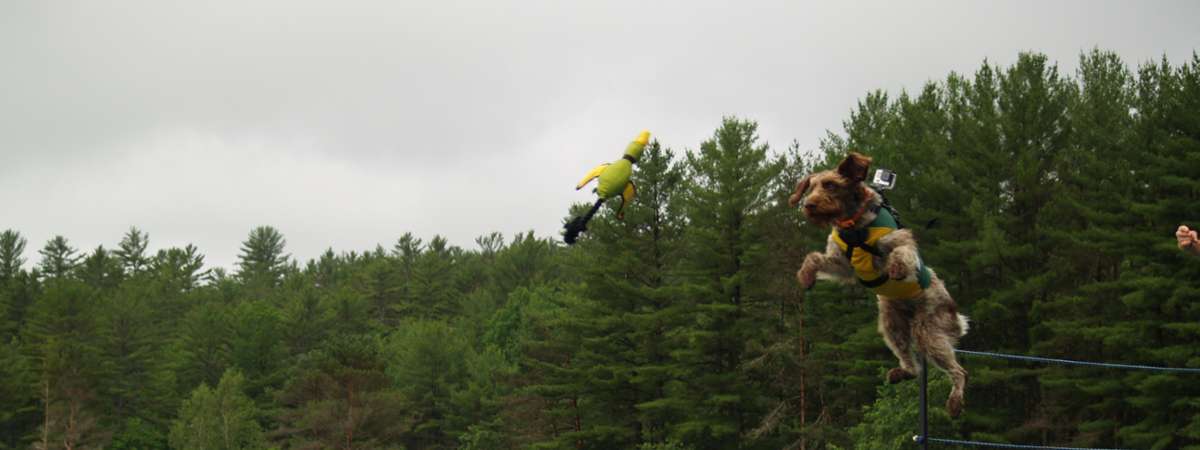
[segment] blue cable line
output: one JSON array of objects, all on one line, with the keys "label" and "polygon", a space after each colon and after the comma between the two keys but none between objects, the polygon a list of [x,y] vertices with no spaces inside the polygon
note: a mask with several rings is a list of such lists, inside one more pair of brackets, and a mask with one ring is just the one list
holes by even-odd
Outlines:
[{"label": "blue cable line", "polygon": [[1149,370],[1171,372],[1200,373],[1200,368],[1180,368],[1122,364],[1106,363],[1037,357],[986,352],[962,350],[956,349],[955,352],[960,354],[991,357],[1005,359],[1053,363],[1111,368]]},{"label": "blue cable line", "polygon": [[[1109,368],[1147,370],[1167,372],[1200,373],[1200,368],[1181,368],[1095,362],[1050,358],[954,349],[957,354],[989,357],[1014,360]],[[931,443],[966,446],[1019,449],[1081,450],[1124,450],[1122,449],[1105,449],[1047,446],[1011,444],[961,440],[914,436],[914,441],[921,443]],[[925,408],[924,403],[920,407]]]},{"label": "blue cable line", "polygon": [[[1069,447],[1047,446],[1008,444],[976,441],[969,441],[948,439],[932,438],[925,438],[930,442],[934,443],[964,446],[1021,449],[1040,449],[1063,450],[1128,450],[1126,449],[1103,449],[1081,448]],[[914,437],[916,440],[918,437]]]}]

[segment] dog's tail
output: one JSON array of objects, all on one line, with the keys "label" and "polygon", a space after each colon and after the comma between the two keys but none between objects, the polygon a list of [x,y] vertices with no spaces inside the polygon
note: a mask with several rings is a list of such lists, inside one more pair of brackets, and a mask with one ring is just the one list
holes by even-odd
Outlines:
[{"label": "dog's tail", "polygon": [[969,317],[965,315],[961,314],[957,314],[957,318],[960,328],[960,332],[959,337],[965,336],[969,329]]}]

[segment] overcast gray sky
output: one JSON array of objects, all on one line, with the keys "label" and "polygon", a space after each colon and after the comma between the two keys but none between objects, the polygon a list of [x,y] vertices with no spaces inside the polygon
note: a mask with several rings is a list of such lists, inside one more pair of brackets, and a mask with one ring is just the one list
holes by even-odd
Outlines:
[{"label": "overcast gray sky", "polygon": [[976,70],[984,59],[1007,66],[1024,50],[1045,53],[1070,75],[1081,52],[1096,46],[1117,52],[1131,65],[1165,56],[1179,65],[1200,45],[1200,2],[1000,1],[893,2],[523,1],[46,1],[4,0],[0,2],[0,229],[14,228],[29,238],[29,264],[47,239],[61,233],[82,250],[114,246],[131,224],[151,234],[151,249],[195,243],[213,266],[233,266],[240,243],[255,225],[272,225],[284,232],[290,253],[304,262],[329,247],[342,251],[389,247],[407,230],[427,240],[437,233],[470,249],[475,237],[492,231],[556,235],[570,203],[590,200],[572,186],[592,165],[618,158],[625,144],[643,128],[677,151],[697,147],[728,114],[758,120],[762,138],[779,150],[795,139],[806,149],[815,148],[827,129],[837,131],[856,101],[872,89],[917,91],[925,81]]}]

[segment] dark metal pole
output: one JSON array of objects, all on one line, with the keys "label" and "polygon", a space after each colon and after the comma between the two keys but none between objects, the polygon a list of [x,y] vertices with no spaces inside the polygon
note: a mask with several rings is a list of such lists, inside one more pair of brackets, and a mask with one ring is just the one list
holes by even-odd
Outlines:
[{"label": "dark metal pole", "polygon": [[927,379],[926,360],[924,354],[918,354],[920,366],[920,408],[919,417],[921,424],[921,430],[918,442],[922,447],[922,449],[928,449],[928,417],[927,412],[928,408],[927,401]]}]

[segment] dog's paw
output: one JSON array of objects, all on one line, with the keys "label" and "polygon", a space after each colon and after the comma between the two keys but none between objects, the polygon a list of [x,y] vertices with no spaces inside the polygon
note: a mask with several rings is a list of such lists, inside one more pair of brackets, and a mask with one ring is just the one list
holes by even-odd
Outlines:
[{"label": "dog's paw", "polygon": [[914,379],[916,376],[910,372],[902,368],[894,368],[889,370],[887,374],[887,379],[889,384],[894,384],[902,382],[907,380]]},{"label": "dog's paw", "polygon": [[809,289],[815,284],[816,278],[816,272],[814,269],[806,268],[801,268],[796,274],[798,281],[802,288]]},{"label": "dog's paw", "polygon": [[895,280],[901,280],[906,279],[912,275],[912,271],[910,267],[898,258],[892,258],[888,263],[886,270],[889,278]]},{"label": "dog's paw", "polygon": [[951,395],[951,397],[947,400],[946,407],[947,412],[951,418],[958,418],[962,413],[964,406],[964,401],[961,395]]}]

